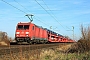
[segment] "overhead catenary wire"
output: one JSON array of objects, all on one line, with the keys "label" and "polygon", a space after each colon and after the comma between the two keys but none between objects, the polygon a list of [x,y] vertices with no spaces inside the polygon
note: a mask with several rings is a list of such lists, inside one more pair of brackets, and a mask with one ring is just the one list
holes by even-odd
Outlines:
[{"label": "overhead catenary wire", "polygon": [[35,0],[38,4],[39,5],[51,16],[56,22],[60,24],[58,25],[60,25],[65,29],[60,23],[61,22],[58,22],[58,20],[54,17],[52,17],[54,16],[50,14],[40,3],[36,0]]},{"label": "overhead catenary wire", "polygon": [[[45,2],[44,0],[41,1],[46,5],[47,8],[53,15],[54,16],[56,17],[48,6]],[[60,31],[59,28],[58,30]],[[54,28],[53,30],[55,30]],[[57,28],[57,27],[56,26],[56,28]]]},{"label": "overhead catenary wire", "polygon": [[[28,14],[26,12],[18,8],[7,2],[3,0],[0,0],[7,4],[20,11],[24,13],[24,14]],[[15,2],[19,4],[19,5],[25,9],[30,12],[29,10],[19,3],[15,0],[14,0]],[[48,26],[49,25],[43,22],[39,19],[35,17],[35,19],[36,19],[44,24]]]},{"label": "overhead catenary wire", "polygon": [[55,16],[51,10],[48,6],[44,1],[44,0],[41,1],[46,5],[46,6],[53,15]]},{"label": "overhead catenary wire", "polygon": [[27,13],[18,8],[7,2],[3,0],[0,0],[7,4],[20,11],[24,13],[24,14],[28,14]]},{"label": "overhead catenary wire", "polygon": [[14,0],[15,2],[26,10],[30,12],[31,13],[30,11],[21,4],[19,3],[15,0]]},{"label": "overhead catenary wire", "polygon": [[[3,0],[0,0],[7,4],[11,6],[20,11],[26,14],[27,14],[27,13],[18,8],[7,2]],[[20,4],[15,0],[14,1],[16,2],[21,6],[27,10],[25,7]],[[53,17],[49,12],[46,11],[48,10],[46,10],[42,7],[49,15]],[[38,21],[40,21],[39,19]],[[37,0],[35,0],[35,1],[36,1]],[[38,4],[39,4],[39,3],[38,2]],[[40,6],[41,6],[41,5],[40,4]],[[29,11],[29,10],[28,9],[28,11]],[[55,18],[54,17],[54,19],[55,19]]]},{"label": "overhead catenary wire", "polygon": [[[0,0],[7,4],[11,6],[20,11],[26,14],[28,14],[26,12],[18,8],[7,2],[3,0]],[[15,0],[14,1],[16,2],[25,9],[29,11],[29,10],[19,3]],[[47,13],[55,19],[49,12],[42,7]],[[37,20],[43,23],[43,22],[36,18]],[[44,24],[48,26],[45,22]],[[60,24],[57,20],[56,21]],[[62,24],[61,26],[63,27]],[[39,4],[39,3],[38,2],[38,4]],[[40,4],[40,6],[41,6],[41,5]],[[47,7],[48,7],[48,6],[47,5]],[[50,9],[49,8],[49,10],[50,10]]]},{"label": "overhead catenary wire", "polygon": [[[26,14],[27,14],[27,13],[18,8],[7,2],[3,0],[2,0],[3,2],[9,5],[22,12]],[[14,1],[16,2],[21,6],[27,10],[30,11],[27,9],[15,0]],[[39,21],[40,21],[40,20],[39,19]]]},{"label": "overhead catenary wire", "polygon": [[[17,1],[15,0],[14,0],[16,3],[25,9],[31,13],[30,11]],[[34,16],[35,19],[39,21],[48,26],[49,25],[43,22],[39,19]]]},{"label": "overhead catenary wire", "polygon": [[35,17],[34,18],[46,25],[49,26],[49,25],[43,22]]},{"label": "overhead catenary wire", "polygon": [[[52,15],[48,12],[54,18],[54,20],[56,20],[56,22],[58,22],[60,26],[61,25],[63,28],[66,29],[61,25],[61,23],[55,18],[56,17],[48,6],[44,1],[44,0],[42,0],[42,1],[46,6],[48,10],[52,13]],[[72,30],[70,28],[66,26],[69,29]],[[44,9],[44,7],[43,8],[45,11],[46,9]],[[40,2],[39,5],[40,5]],[[54,16],[54,17],[53,16]]]},{"label": "overhead catenary wire", "polygon": [[[44,0],[41,1],[46,5],[46,6],[53,15],[55,17],[56,17],[48,6],[44,1]],[[70,28],[66,26],[67,28],[71,30]]]},{"label": "overhead catenary wire", "polygon": [[[15,0],[14,0],[15,2],[25,9],[31,13],[29,10],[19,3]],[[51,14],[40,5],[49,15],[55,19]],[[37,19],[36,17],[34,18],[48,26],[49,25],[43,22],[39,19]],[[51,11],[47,5],[45,4],[50,11]],[[43,0],[42,1],[45,3]],[[60,24],[58,21],[57,22]],[[62,24],[61,26],[63,27]],[[38,4],[39,4],[39,3],[38,2]]]}]

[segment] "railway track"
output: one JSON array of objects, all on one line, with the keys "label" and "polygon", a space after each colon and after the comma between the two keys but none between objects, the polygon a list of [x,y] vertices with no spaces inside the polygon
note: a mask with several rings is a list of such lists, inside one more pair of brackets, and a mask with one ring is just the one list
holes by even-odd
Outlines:
[{"label": "railway track", "polygon": [[0,50],[3,49],[9,49],[22,47],[23,48],[25,47],[36,48],[36,47],[41,48],[39,47],[43,48],[48,47],[46,48],[50,47],[63,45],[69,44],[73,44],[71,43],[52,43],[54,44],[50,43],[52,44],[38,44],[28,45],[28,44],[16,45],[4,46],[0,46]]}]

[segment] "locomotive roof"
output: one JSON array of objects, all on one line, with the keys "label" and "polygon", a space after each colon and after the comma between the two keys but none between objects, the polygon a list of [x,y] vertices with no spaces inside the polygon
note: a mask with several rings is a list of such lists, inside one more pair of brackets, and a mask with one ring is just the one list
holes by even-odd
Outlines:
[{"label": "locomotive roof", "polygon": [[28,25],[30,24],[30,22],[19,22],[18,25],[23,25],[21,24]]},{"label": "locomotive roof", "polygon": [[22,25],[22,24],[26,25],[30,25],[30,23],[33,24],[38,27],[44,29],[42,26],[39,26],[33,23],[29,22],[19,22],[18,25]]}]

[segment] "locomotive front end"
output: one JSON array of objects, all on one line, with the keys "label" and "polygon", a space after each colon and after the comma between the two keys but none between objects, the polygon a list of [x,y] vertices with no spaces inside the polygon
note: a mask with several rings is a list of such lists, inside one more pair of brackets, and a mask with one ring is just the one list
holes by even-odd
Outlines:
[{"label": "locomotive front end", "polygon": [[23,23],[18,23],[17,27],[16,27],[15,40],[18,42],[26,42],[30,40],[30,37],[29,34],[30,36],[29,31],[30,24],[28,23],[29,24]]}]

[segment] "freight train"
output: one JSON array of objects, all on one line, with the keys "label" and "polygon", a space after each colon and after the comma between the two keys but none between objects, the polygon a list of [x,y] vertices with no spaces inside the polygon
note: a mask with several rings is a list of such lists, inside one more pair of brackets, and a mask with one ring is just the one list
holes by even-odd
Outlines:
[{"label": "freight train", "polygon": [[57,33],[46,28],[41,27],[34,24],[35,23],[27,22],[28,23],[23,22],[19,22],[16,27],[15,38],[16,42],[18,43],[22,42],[20,43],[25,42],[30,44],[35,43],[50,43],[54,42],[52,43],[59,42],[75,42],[75,41],[65,37],[60,34]]}]

